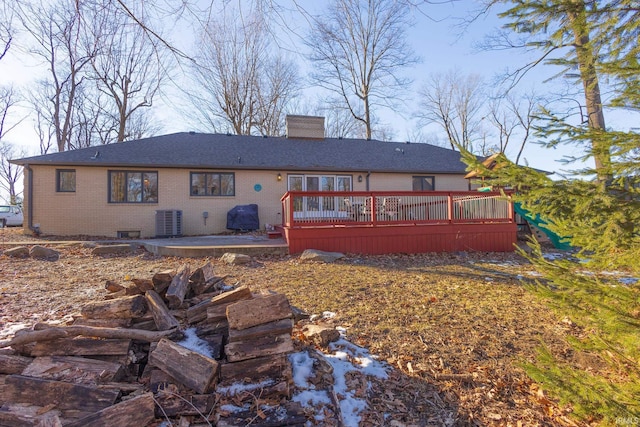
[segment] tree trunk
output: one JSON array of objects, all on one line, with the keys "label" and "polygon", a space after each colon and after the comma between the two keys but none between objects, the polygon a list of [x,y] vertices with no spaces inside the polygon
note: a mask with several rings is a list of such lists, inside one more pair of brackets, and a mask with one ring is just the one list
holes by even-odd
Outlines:
[{"label": "tree trunk", "polygon": [[[590,43],[589,30],[586,17],[585,2],[575,2],[576,9],[568,14],[573,34],[577,60],[585,95],[588,125],[591,130],[605,130],[605,121],[603,111],[597,71],[595,67],[595,53]],[[592,148],[598,180],[606,184],[612,179],[610,169],[611,161],[610,144],[598,138],[592,138]]]}]

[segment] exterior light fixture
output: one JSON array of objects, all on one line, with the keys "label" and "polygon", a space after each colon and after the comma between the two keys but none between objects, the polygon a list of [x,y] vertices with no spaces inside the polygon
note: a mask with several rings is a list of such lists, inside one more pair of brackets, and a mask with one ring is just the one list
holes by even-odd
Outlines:
[{"label": "exterior light fixture", "polygon": [[358,182],[362,182],[363,180],[363,176],[361,175],[359,175],[357,179],[358,179]]},{"label": "exterior light fixture", "polygon": [[282,181],[282,177],[281,173],[278,173],[277,176],[277,180],[278,182]]}]

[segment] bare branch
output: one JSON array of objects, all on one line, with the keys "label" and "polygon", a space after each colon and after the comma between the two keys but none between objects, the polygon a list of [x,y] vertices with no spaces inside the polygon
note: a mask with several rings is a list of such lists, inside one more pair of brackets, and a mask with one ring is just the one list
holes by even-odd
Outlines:
[{"label": "bare branch", "polygon": [[108,129],[114,131],[112,135],[102,133],[102,143],[119,142],[130,139],[132,135],[145,135],[146,129],[132,129],[133,123],[140,125],[149,121],[133,121],[137,115],[144,115],[143,110],[152,106],[154,98],[160,90],[167,75],[163,72],[161,64],[167,60],[164,56],[145,36],[143,29],[135,25],[128,24],[119,10],[104,9],[91,15],[93,32],[91,42],[96,53],[91,60],[91,72],[88,77],[96,83],[97,90],[106,96],[104,100],[98,99],[99,103],[94,103],[96,111],[102,118],[100,119],[102,132]]},{"label": "bare branch", "polygon": [[440,126],[446,133],[450,146],[454,150],[460,147],[473,152],[473,145],[479,138],[482,118],[480,113],[487,96],[482,90],[482,79],[477,75],[471,75],[463,77],[454,71],[447,74],[432,74],[430,81],[420,90],[420,111],[417,115],[423,125],[434,123]]},{"label": "bare branch", "polygon": [[0,140],[0,187],[9,194],[9,204],[17,204],[18,198],[22,192],[17,190],[17,183],[22,176],[23,172],[23,167],[10,163],[10,160],[22,157],[26,157],[26,149],[17,150],[16,146]]},{"label": "bare branch", "polygon": [[343,102],[354,118],[364,123],[367,139],[372,137],[372,107],[376,105],[389,105],[389,101],[397,98],[410,82],[400,76],[400,70],[416,63],[417,59],[406,42],[406,29],[410,22],[409,7],[406,3],[389,0],[373,0],[366,3],[355,0],[333,0],[327,13],[314,21],[312,31],[306,43],[311,50],[310,59],[314,65],[313,77],[320,86],[339,95]]},{"label": "bare branch", "polygon": [[279,135],[283,133],[284,117],[287,107],[296,96],[300,88],[297,70],[294,64],[283,57],[270,54],[266,27],[262,16],[252,14],[247,16],[228,10],[217,22],[210,22],[201,36],[201,47],[197,65],[192,68],[198,85],[197,89],[190,91],[189,96],[201,123],[215,130],[229,125],[235,134],[247,134],[260,133],[266,135]]}]

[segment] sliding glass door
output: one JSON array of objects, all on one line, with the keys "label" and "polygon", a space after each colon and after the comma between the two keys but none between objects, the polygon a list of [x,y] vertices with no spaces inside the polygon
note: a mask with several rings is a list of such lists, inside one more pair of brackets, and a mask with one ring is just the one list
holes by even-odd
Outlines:
[{"label": "sliding glass door", "polygon": [[[305,191],[322,192],[351,191],[352,187],[352,177],[343,175],[288,175],[288,181],[289,191]],[[338,212],[344,211],[344,204],[341,197],[334,195],[329,196],[306,196],[301,199],[295,199],[294,204],[294,215],[297,217],[333,217],[338,216]]]}]

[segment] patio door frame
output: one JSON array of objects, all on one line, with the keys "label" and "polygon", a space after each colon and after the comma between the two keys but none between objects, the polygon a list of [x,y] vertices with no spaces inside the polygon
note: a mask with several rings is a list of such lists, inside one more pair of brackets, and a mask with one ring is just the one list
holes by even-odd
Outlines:
[{"label": "patio door frame", "polygon": [[[309,174],[289,174],[287,178],[288,191],[303,191],[334,192],[338,187],[339,180],[347,180],[349,189],[339,189],[342,191],[351,191],[353,187],[353,177],[349,175]],[[336,195],[326,197],[318,196],[312,196],[306,197],[302,200],[294,202],[294,217],[300,218],[330,216],[337,216],[340,212],[345,210],[344,203],[340,200],[336,201]],[[317,188],[309,189],[310,179],[317,179]],[[324,184],[327,179],[332,180],[333,184],[325,189]],[[294,184],[293,180],[300,180],[301,188]]]}]

